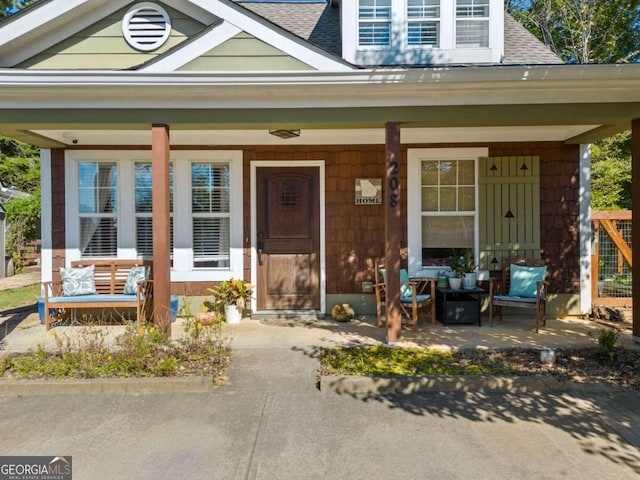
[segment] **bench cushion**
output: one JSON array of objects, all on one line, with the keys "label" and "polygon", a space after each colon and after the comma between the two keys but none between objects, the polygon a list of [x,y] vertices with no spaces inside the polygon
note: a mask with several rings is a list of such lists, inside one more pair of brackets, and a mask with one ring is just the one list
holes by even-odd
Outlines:
[{"label": "bench cushion", "polygon": [[49,304],[79,303],[97,303],[130,302],[134,306],[136,305],[137,299],[136,295],[112,294],[95,294],[91,295],[84,295],[73,297],[67,296],[49,297]]},{"label": "bench cushion", "polygon": [[530,303],[535,304],[536,300],[535,296],[533,297],[527,297],[508,295],[494,295],[493,299],[496,301],[509,302],[526,303]]}]

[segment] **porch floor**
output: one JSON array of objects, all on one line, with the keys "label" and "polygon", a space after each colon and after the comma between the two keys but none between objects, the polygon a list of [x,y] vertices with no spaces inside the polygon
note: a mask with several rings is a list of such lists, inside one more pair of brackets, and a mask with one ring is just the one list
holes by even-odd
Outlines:
[{"label": "porch floor", "polygon": [[[488,316],[482,315],[482,327],[475,325],[433,325],[421,317],[418,331],[402,328],[402,346],[432,347],[448,350],[466,349],[539,348],[547,347],[564,349],[596,346],[600,330],[607,327],[595,321],[575,318],[559,319],[547,319],[547,325],[536,334],[534,318],[520,315],[504,316],[503,322],[494,321],[494,326],[490,328]],[[231,341],[232,348],[279,348],[288,349],[313,346],[329,346],[370,345],[386,343],[385,328],[376,327],[374,317],[363,317],[347,323],[339,323],[329,319],[325,320],[299,319],[294,317],[287,319],[245,319],[238,325],[224,325],[223,332]],[[40,344],[49,349],[55,349],[55,339],[40,323],[37,312],[26,311],[22,313],[0,316],[0,354],[23,352]],[[640,350],[640,345],[632,341],[631,329],[620,330],[619,345]],[[114,341],[116,337],[124,332],[124,326],[101,326],[108,341]],[[75,336],[84,329],[77,326],[54,327],[58,335]],[[177,339],[183,332],[183,320],[179,317],[172,325],[172,336]]]}]

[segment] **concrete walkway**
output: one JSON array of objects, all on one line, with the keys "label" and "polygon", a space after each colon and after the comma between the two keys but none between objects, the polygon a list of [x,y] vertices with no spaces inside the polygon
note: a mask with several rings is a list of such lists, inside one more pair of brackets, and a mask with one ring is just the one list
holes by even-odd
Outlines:
[{"label": "concrete walkway", "polygon": [[[238,325],[225,325],[224,332],[231,340],[234,357],[226,384],[220,388],[207,387],[193,390],[170,380],[173,389],[152,388],[144,381],[145,388],[89,394],[61,394],[58,390],[27,395],[9,392],[0,395],[3,412],[0,428],[12,434],[0,436],[0,451],[18,455],[72,455],[77,478],[309,479],[430,478],[456,479],[559,478],[565,479],[636,478],[640,472],[640,398],[635,394],[600,388],[571,389],[561,392],[517,392],[432,391],[406,395],[378,392],[359,394],[317,390],[318,362],[316,346],[377,344],[384,341],[384,329],[377,328],[371,318],[344,324],[327,321],[276,320],[270,321],[246,320]],[[403,344],[446,348],[551,347],[562,348],[594,345],[602,325],[584,320],[552,320],[536,335],[532,318],[510,317],[490,328],[484,318],[482,327],[421,324],[419,331],[403,330]],[[21,352],[40,343],[50,348],[54,342],[33,308],[1,315],[1,352]],[[77,327],[56,327],[56,334],[74,336],[82,329]],[[101,327],[111,340],[124,330],[122,326]],[[179,318],[173,325],[173,336],[180,335],[183,324]],[[628,333],[622,333],[622,343],[635,348]],[[15,324],[8,332],[2,325]]]}]

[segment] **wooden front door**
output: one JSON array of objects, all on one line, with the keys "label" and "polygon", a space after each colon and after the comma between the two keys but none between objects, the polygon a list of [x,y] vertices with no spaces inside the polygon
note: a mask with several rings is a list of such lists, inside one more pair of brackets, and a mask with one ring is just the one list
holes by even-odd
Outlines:
[{"label": "wooden front door", "polygon": [[320,310],[320,274],[319,167],[263,167],[257,169],[257,221],[256,244],[258,253],[257,302],[259,310]]}]

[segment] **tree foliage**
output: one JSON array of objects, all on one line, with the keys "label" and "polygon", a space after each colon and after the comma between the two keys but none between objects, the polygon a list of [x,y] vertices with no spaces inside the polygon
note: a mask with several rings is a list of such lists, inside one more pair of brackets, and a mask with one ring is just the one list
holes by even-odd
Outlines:
[{"label": "tree foliage", "polygon": [[[627,63],[640,61],[640,0],[507,0],[506,5],[509,12],[567,63]],[[630,132],[625,132],[592,144],[592,208],[600,210],[631,209],[631,165]]]},{"label": "tree foliage", "polygon": [[573,63],[628,63],[640,60],[640,0],[507,0],[507,10],[565,61]]},{"label": "tree foliage", "polygon": [[0,0],[0,17],[7,16],[33,3],[35,3],[39,0]]},{"label": "tree foliage", "polygon": [[40,168],[39,151],[37,147],[0,136],[0,180],[5,187],[11,187],[24,192],[32,194],[40,189]]},{"label": "tree foliage", "polygon": [[627,131],[595,143],[592,147],[592,194],[591,207],[596,210],[606,210],[631,209],[631,190],[632,186],[631,171],[631,133]]}]

